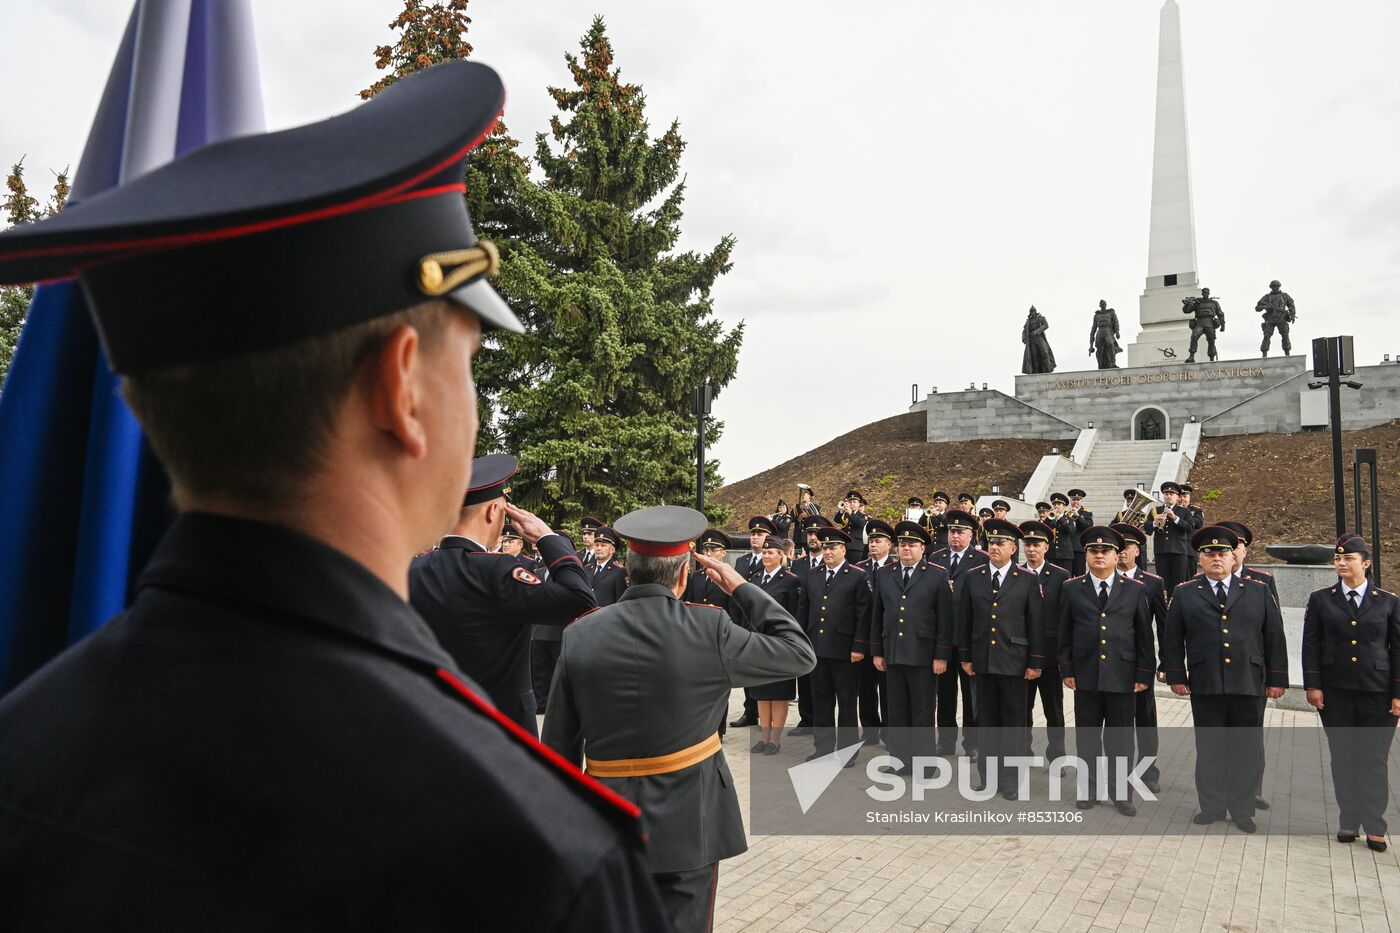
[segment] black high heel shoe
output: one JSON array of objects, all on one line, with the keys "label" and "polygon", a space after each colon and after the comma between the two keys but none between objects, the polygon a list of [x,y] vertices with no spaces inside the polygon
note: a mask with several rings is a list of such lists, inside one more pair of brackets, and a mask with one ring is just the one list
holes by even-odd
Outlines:
[{"label": "black high heel shoe", "polygon": [[1366,842],[1367,847],[1376,852],[1386,852],[1388,845],[1386,838],[1374,839],[1368,835]]},{"label": "black high heel shoe", "polygon": [[1338,830],[1336,834],[1336,838],[1339,843],[1349,844],[1354,842],[1358,837],[1358,832],[1354,831]]}]

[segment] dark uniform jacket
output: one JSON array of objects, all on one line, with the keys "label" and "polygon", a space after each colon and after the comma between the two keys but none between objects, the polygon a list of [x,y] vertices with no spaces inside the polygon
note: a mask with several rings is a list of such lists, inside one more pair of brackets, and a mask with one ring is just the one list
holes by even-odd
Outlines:
[{"label": "dark uniform jacket", "polygon": [[[555,762],[466,681],[413,609],[364,566],[329,546],[278,526],[204,514],[183,514],[174,522],[140,578],[131,607],[10,692],[0,704],[0,872],[5,926],[14,929],[461,929],[665,929],[666,915],[648,873],[636,809]],[[532,879],[529,897],[476,896],[472,892],[518,891],[522,878]]]},{"label": "dark uniform jacket", "polygon": [[[811,646],[789,613],[756,585],[741,584],[731,596],[731,606],[748,618],[752,630],[734,624],[721,609],[684,604],[665,586],[646,584],[631,587],[618,603],[586,615],[566,630],[543,729],[544,742],[571,761],[643,758],[665,755],[687,748],[711,736],[727,710],[730,690],[805,675],[816,664]],[[746,851],[746,841],[732,775],[722,751],[694,765],[668,774],[602,779],[602,783],[643,810],[650,835],[652,871],[659,873],[695,870]]]},{"label": "dark uniform jacket", "polygon": [[615,603],[627,589],[627,577],[625,569],[615,556],[605,564],[595,563],[594,568],[588,568],[590,583],[597,605],[601,607]]},{"label": "dark uniform jacket", "polygon": [[1178,585],[1169,607],[1161,649],[1162,665],[1169,684],[1188,684],[1193,693],[1205,695],[1227,694],[1261,696],[1267,687],[1288,687],[1287,650],[1279,606],[1269,593],[1266,585],[1254,580],[1235,578],[1230,582],[1225,609],[1221,610],[1211,581],[1202,576]]},{"label": "dark uniform jacket", "polygon": [[1061,588],[1058,623],[1059,637],[1058,651],[1061,676],[1076,678],[1076,689],[1120,694],[1133,692],[1135,684],[1151,685],[1156,662],[1146,586],[1115,571],[1106,608],[1099,605],[1098,584],[1091,573],[1073,578]]},{"label": "dark uniform jacket", "polygon": [[1074,520],[1066,512],[1058,518],[1048,517],[1045,522],[1052,529],[1053,539],[1048,556],[1050,560],[1068,563],[1072,561],[1074,556],[1076,536]]},{"label": "dark uniform jacket", "polygon": [[927,557],[928,561],[949,570],[949,577],[954,589],[955,601],[959,583],[971,569],[988,564],[989,560],[987,553],[973,546],[969,546],[955,570],[950,569],[952,553],[950,549],[946,548],[935,551]]},{"label": "dark uniform jacket", "polygon": [[1023,571],[1034,576],[1041,587],[1042,599],[1041,615],[1045,641],[1043,652],[1047,666],[1057,663],[1059,652],[1059,610],[1062,587],[1071,577],[1070,571],[1054,563],[1046,560],[1038,573],[1032,571],[1022,564]]},{"label": "dark uniform jacket", "polygon": [[924,513],[918,518],[918,523],[928,531],[932,539],[932,549],[938,549],[947,548],[947,536],[948,530],[946,514],[942,513],[931,515]]},{"label": "dark uniform jacket", "polygon": [[683,597],[684,601],[704,605],[710,605],[727,610],[730,603],[730,597],[716,584],[711,581],[700,569],[698,563],[692,566],[688,581]]},{"label": "dark uniform jacket", "polygon": [[413,562],[409,577],[410,602],[463,673],[482,687],[500,710],[532,734],[536,731],[536,701],[531,679],[529,645],[531,623],[561,628],[596,605],[583,569],[563,536],[546,535],[537,544],[551,571],[546,581],[519,558],[486,551],[474,541],[454,535],[444,538],[439,548]]},{"label": "dark uniform jacket", "polygon": [[825,569],[808,573],[799,591],[798,617],[819,658],[848,660],[852,652],[868,653],[870,591],[863,571],[848,561],[842,564],[831,581],[827,582]]},{"label": "dark uniform jacket", "polygon": [[771,597],[796,620],[800,595],[800,581],[797,575],[791,571],[780,567],[766,585],[761,582],[764,575],[762,567],[750,580]]},{"label": "dark uniform jacket", "polygon": [[1267,585],[1276,603],[1279,602],[1279,598],[1275,579],[1271,573],[1246,566],[1240,571],[1241,575],[1265,584]]},{"label": "dark uniform jacket", "polygon": [[1337,688],[1360,691],[1383,692],[1394,698],[1400,698],[1400,599],[1369,582],[1357,612],[1353,613],[1343,584],[1339,583],[1314,591],[1309,598],[1304,617],[1302,653],[1304,687],[1311,689]]},{"label": "dark uniform jacket", "polygon": [[1163,579],[1155,574],[1137,568],[1132,572],[1122,575],[1143,585],[1149,612],[1152,620],[1159,652],[1159,671],[1160,669],[1160,646],[1165,642],[1165,624],[1168,607],[1168,602]]},{"label": "dark uniform jacket", "polygon": [[761,556],[757,553],[751,551],[742,555],[735,561],[735,567],[738,572],[747,579],[754,573],[762,569],[762,565]]},{"label": "dark uniform jacket", "polygon": [[1086,509],[1081,509],[1075,518],[1071,519],[1072,531],[1072,549],[1075,554],[1085,553],[1085,548],[1081,540],[1082,534],[1094,525],[1093,513]]},{"label": "dark uniform jacket", "polygon": [[1044,662],[1044,637],[1041,590],[1035,576],[1010,563],[1001,571],[1003,577],[998,594],[992,594],[992,568],[988,562],[971,569],[957,586],[958,661],[973,663],[973,673],[1023,676],[1027,669],[1041,669]]},{"label": "dark uniform jacket", "polygon": [[[1191,554],[1190,540],[1195,531],[1194,518],[1188,508],[1178,505],[1149,509],[1145,530],[1153,535],[1153,555],[1176,554]],[[1163,527],[1157,527],[1158,516],[1164,512],[1169,513]]]},{"label": "dark uniform jacket", "polygon": [[944,660],[948,655],[947,648],[951,646],[955,623],[951,585],[945,568],[922,559],[913,566],[908,585],[904,584],[903,566],[897,559],[887,563],[872,575],[870,655],[884,658],[887,665],[931,666],[939,644],[945,647]]}]

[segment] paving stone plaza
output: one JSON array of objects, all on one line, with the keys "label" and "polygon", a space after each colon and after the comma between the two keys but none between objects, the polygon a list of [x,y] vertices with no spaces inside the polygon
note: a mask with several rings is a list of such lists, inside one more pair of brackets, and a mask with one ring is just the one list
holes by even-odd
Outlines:
[{"label": "paving stone plaza", "polygon": [[[1260,814],[1263,831],[1248,837],[1226,822],[1165,835],[1118,836],[1071,833],[1051,836],[975,835],[751,836],[749,852],[722,863],[714,928],[726,931],[964,930],[1109,931],[1389,930],[1400,925],[1400,856],[1395,848],[1378,854],[1359,844],[1341,845],[1329,835],[1268,835],[1270,814]],[[1151,819],[1188,823],[1197,801],[1188,776],[1163,779],[1162,807]],[[749,823],[749,730],[730,730],[723,745]],[[1270,705],[1265,726],[1297,728],[1297,741],[1316,742],[1320,731],[1315,713]],[[1190,727],[1190,703],[1158,688],[1159,725]],[[1286,813],[1290,795],[1285,775],[1269,774],[1264,788],[1277,813]],[[731,698],[731,713],[738,713],[744,696],[737,690]],[[1097,820],[1114,817],[1109,807],[1091,811]],[[810,739],[788,738],[805,751]]]}]

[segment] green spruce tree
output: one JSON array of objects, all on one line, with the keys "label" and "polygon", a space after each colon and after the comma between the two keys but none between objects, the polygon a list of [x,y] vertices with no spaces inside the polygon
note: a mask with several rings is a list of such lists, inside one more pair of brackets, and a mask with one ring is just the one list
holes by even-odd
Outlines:
[{"label": "green spruce tree", "polygon": [[[476,363],[483,422],[481,450],[504,450],[521,457],[517,499],[556,524],[588,512],[611,517],[645,504],[694,502],[695,421],[688,411],[690,390],[704,382],[720,390],[734,377],[743,325],[727,330],[715,319],[710,289],[730,265],[734,242],[729,236],[704,253],[677,250],[685,188],[679,174],[684,144],[675,121],[658,138],[651,135],[642,87],[622,82],[602,18],[596,18],[581,42],[581,55],[565,55],[573,86],[548,89],[560,113],[536,139],[534,167],[501,125],[469,161],[467,198],[478,232],[501,248],[502,271],[494,283],[530,328],[526,335],[492,337]],[[376,50],[381,71],[394,67],[398,76],[470,50],[456,26],[439,16],[433,20],[449,35],[404,26],[402,15],[393,25],[401,33],[395,46]],[[423,3],[405,0],[411,25],[425,21]],[[710,417],[705,426],[707,448],[718,439],[723,424]],[[707,464],[706,489],[721,485],[717,462]],[[712,520],[725,521],[728,510],[711,508]]]},{"label": "green spruce tree", "polygon": [[[30,194],[23,176],[23,159],[14,165],[6,179],[6,196],[2,207],[10,225],[29,223],[55,213],[62,208],[68,194],[69,186],[67,170],[56,174],[53,191],[47,204],[42,204]],[[34,290],[33,286],[0,286],[0,387],[4,382],[27,315]]]}]

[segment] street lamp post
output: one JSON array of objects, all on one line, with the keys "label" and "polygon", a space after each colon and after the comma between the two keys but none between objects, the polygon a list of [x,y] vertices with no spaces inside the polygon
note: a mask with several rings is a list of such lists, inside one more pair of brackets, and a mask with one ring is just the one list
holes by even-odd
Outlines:
[{"label": "street lamp post", "polygon": [[1342,385],[1359,390],[1362,384],[1352,381],[1343,382],[1342,377],[1355,373],[1353,338],[1348,336],[1314,338],[1313,343],[1314,377],[1325,377],[1326,381],[1315,381],[1308,384],[1310,389],[1327,388],[1329,395],[1329,419],[1331,432],[1335,519],[1337,536],[1341,537],[1347,530],[1347,521],[1343,475],[1342,423],[1340,389]]},{"label": "street lamp post", "polygon": [[704,487],[705,443],[704,436],[705,418],[711,412],[712,388],[708,383],[693,388],[691,395],[691,413],[696,416],[696,454],[697,472],[696,507],[698,511],[704,512]]}]

